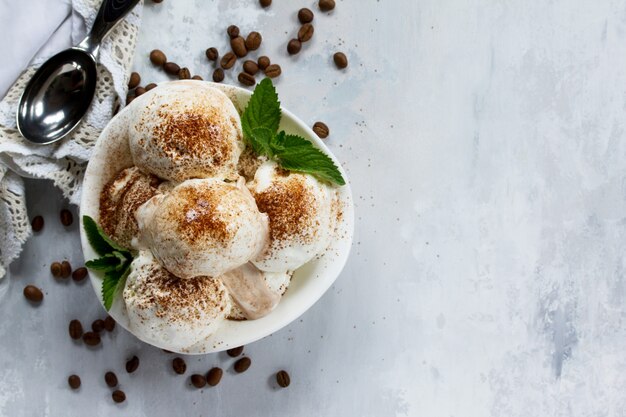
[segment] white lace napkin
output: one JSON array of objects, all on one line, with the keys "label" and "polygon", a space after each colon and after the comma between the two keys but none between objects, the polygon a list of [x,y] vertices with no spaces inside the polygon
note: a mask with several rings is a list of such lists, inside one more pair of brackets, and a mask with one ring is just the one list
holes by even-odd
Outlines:
[{"label": "white lace napkin", "polygon": [[[22,245],[31,234],[31,227],[26,210],[22,177],[52,179],[71,203],[78,204],[80,197],[80,189],[86,163],[90,156],[94,144],[100,133],[112,116],[118,97],[125,97],[138,32],[141,19],[142,2],[121,22],[105,40],[101,49],[96,94],[90,109],[82,123],[69,137],[54,145],[38,146],[30,144],[16,131],[15,118],[17,103],[25,86],[39,65],[53,54],[60,51],[59,47],[65,43],[64,47],[76,44],[86,35],[86,29],[91,27],[102,0],[71,0],[71,10],[57,29],[48,34],[48,40],[25,71],[20,76],[0,103],[0,237],[0,279],[4,276],[9,263],[19,255]],[[56,6],[67,7],[68,0],[56,0]],[[27,5],[22,2],[11,2],[32,10],[32,5]],[[11,76],[10,71],[2,71],[0,76]],[[55,16],[49,16],[53,22]],[[46,1],[48,5],[54,2]],[[0,9],[6,5],[0,4]],[[0,29],[1,34],[6,29]],[[0,15],[7,15],[0,11]],[[38,26],[28,25],[33,28]]]}]

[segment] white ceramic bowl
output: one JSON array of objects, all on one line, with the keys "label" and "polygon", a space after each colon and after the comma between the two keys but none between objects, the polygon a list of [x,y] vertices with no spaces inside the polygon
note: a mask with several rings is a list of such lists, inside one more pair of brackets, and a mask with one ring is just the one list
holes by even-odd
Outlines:
[{"label": "white ceramic bowl", "polygon": [[[325,254],[296,270],[288,290],[274,311],[261,319],[244,321],[225,321],[216,333],[207,339],[187,349],[181,353],[200,354],[221,351],[255,341],[281,329],[304,313],[323,295],[336,279],[345,265],[350,251],[354,225],[354,212],[350,186],[347,184],[339,189],[340,199],[343,206],[343,213],[336,237]],[[88,215],[98,221],[100,191],[103,187],[117,172],[132,165],[126,132],[129,121],[130,109],[142,103],[134,102],[114,117],[99,137],[85,174],[82,193],[81,208],[81,215]],[[307,125],[283,108],[280,129],[305,137],[332,158],[339,167],[347,182],[347,175],[337,160],[323,143]],[[245,107],[251,95],[250,91],[238,87],[209,83],[227,94],[240,111]],[[122,326],[128,330],[129,323],[121,293],[118,293],[109,314]],[[85,261],[98,257],[87,241],[81,222],[81,242]],[[103,275],[95,271],[89,271],[90,279],[98,298],[102,303],[101,290]],[[197,83],[204,81],[187,81]],[[168,346],[157,346],[164,349]]]}]

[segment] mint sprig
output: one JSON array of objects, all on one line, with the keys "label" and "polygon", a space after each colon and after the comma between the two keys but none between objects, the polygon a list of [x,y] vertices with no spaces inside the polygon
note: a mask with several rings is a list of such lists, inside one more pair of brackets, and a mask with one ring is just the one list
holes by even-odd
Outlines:
[{"label": "mint sprig", "polygon": [[310,174],[322,181],[333,183],[339,185],[345,185],[345,181],[335,163],[324,153],[318,149],[308,140],[300,136],[287,134],[283,131],[278,132],[281,116],[280,103],[274,86],[270,78],[266,78],[257,85],[241,118],[244,137],[246,141],[258,155],[263,155],[277,162],[282,168],[293,171]]},{"label": "mint sprig", "polygon": [[102,285],[102,296],[104,304],[106,310],[109,311],[111,307],[118,287],[123,284],[130,271],[130,266],[133,260],[131,252],[117,244],[110,238],[106,234],[90,216],[83,216],[83,226],[89,242],[93,249],[101,257],[86,262],[85,266],[90,269],[104,272],[104,279]]}]

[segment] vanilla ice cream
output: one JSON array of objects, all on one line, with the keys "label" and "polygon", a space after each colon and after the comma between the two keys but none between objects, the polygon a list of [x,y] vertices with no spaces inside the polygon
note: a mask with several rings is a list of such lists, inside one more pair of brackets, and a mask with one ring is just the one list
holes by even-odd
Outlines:
[{"label": "vanilla ice cream", "polygon": [[156,175],[161,178],[179,182],[191,178],[200,178],[215,177],[222,179],[236,177],[238,159],[244,148],[240,119],[236,109],[230,99],[221,91],[207,84],[194,81],[177,81],[160,86],[137,98],[133,104],[132,122],[129,128],[129,140],[132,157],[135,165],[144,171]]},{"label": "vanilla ice cream", "polygon": [[149,249],[163,266],[176,276],[183,278],[202,276],[217,277],[246,263],[264,250],[268,240],[267,216],[259,211],[242,178],[236,183],[229,183],[216,179],[194,179],[185,181],[174,188],[166,195],[157,195],[139,208],[136,215],[140,231],[140,244]]}]

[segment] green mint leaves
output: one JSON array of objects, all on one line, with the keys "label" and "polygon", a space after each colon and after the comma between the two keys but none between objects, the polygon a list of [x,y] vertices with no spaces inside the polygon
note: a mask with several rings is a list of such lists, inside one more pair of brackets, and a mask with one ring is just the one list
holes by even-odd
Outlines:
[{"label": "green mint leaves", "polygon": [[92,270],[103,271],[105,276],[102,286],[102,296],[105,308],[107,311],[111,308],[117,288],[120,284],[124,282],[130,271],[130,265],[133,259],[132,254],[126,249],[118,245],[110,239],[91,217],[87,216],[83,216],[83,225],[88,240],[93,249],[101,257],[86,262],[85,266]]},{"label": "green mint leaves", "polygon": [[249,102],[241,118],[244,137],[247,142],[258,155],[263,155],[276,161],[282,168],[293,171],[310,174],[322,181],[333,183],[339,185],[345,185],[345,181],[334,162],[324,153],[318,149],[309,141],[302,137],[295,135],[288,135],[284,131],[278,132],[281,116],[280,103],[271,79],[266,78],[257,85]]}]

